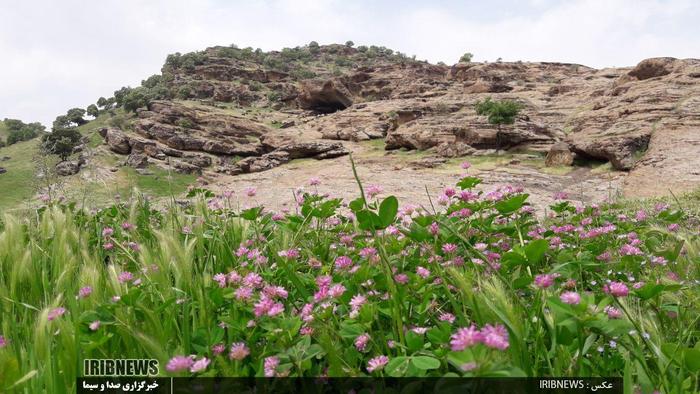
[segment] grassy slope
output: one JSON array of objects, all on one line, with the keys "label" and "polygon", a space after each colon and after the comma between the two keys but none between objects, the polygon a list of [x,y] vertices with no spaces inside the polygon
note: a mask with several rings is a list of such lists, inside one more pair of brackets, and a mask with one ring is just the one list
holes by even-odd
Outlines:
[{"label": "grassy slope", "polygon": [[147,194],[164,197],[165,196],[176,196],[182,193],[187,189],[188,185],[192,184],[196,179],[197,175],[180,174],[159,168],[151,168],[152,175],[141,175],[131,168],[125,167],[120,170],[120,175],[127,180],[128,184]]},{"label": "grassy slope", "polygon": [[9,156],[10,160],[0,162],[0,167],[7,168],[7,173],[0,174],[0,191],[0,211],[17,206],[31,198],[34,191],[34,164],[32,160],[35,151],[39,141],[38,139],[21,142],[8,147],[0,148],[0,157]]},{"label": "grassy slope", "polygon": [[[124,157],[101,149],[93,156],[92,163],[77,176],[62,178],[65,183],[62,189],[68,197],[92,206],[100,206],[110,203],[116,193],[127,199],[135,189],[156,198],[180,195],[196,180],[196,176],[168,172],[160,168],[150,167],[151,175],[142,175],[127,167],[121,167],[107,179],[101,179],[85,174],[100,169],[113,167],[123,161]],[[22,207],[22,203],[31,201],[36,191],[35,176],[35,165],[32,160],[39,142],[39,138],[29,141],[21,142],[8,147],[0,148],[0,157],[7,156],[12,159],[0,163],[0,167],[6,168],[8,172],[0,175],[0,212]],[[109,126],[111,115],[104,114],[77,129],[90,138],[89,149],[97,149],[102,143],[102,139],[98,132],[100,128]],[[0,138],[5,135],[6,130],[0,120]],[[117,110],[117,115],[123,115],[122,110]]]},{"label": "grassy slope", "polygon": [[[135,189],[154,197],[176,196],[184,192],[189,184],[193,183],[196,179],[196,175],[179,174],[151,166],[149,170],[154,174],[150,175],[142,175],[128,167],[120,167],[109,184],[98,182],[83,181],[80,186],[75,187],[77,193],[89,194],[91,202],[100,205],[110,200],[117,193],[124,197],[130,196]],[[81,133],[90,138],[89,148],[94,149],[102,145],[103,140],[97,131],[101,128],[110,126],[112,115],[104,113],[97,118],[77,128]],[[98,167],[107,168],[114,167],[124,161],[124,156],[118,155],[105,150],[93,157],[93,164]],[[115,114],[122,117],[127,116],[122,109],[116,109]]]}]

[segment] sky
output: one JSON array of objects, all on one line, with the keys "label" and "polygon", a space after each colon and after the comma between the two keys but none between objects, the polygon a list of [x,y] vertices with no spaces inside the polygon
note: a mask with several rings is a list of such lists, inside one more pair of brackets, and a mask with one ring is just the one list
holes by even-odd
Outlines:
[{"label": "sky", "polygon": [[598,68],[635,65],[642,59],[658,56],[700,59],[700,0],[501,0],[463,1],[295,0],[111,0],[89,1],[65,0],[0,0],[0,119],[7,117],[50,124],[55,117],[74,107],[85,107],[101,96],[108,97],[121,86],[138,86],[141,80],[158,73],[168,53],[199,50],[215,45],[235,45],[271,50],[304,45],[313,40],[323,44],[353,41],[357,45],[385,46],[433,63],[440,61],[453,65],[465,51],[474,54],[474,61],[493,61],[500,57],[505,61],[556,61],[577,63]]}]

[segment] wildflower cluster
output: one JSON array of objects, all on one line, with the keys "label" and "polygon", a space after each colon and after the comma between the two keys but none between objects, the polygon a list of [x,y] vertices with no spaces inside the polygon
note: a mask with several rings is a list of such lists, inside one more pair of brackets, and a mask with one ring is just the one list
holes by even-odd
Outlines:
[{"label": "wildflower cluster", "polygon": [[[7,317],[0,324],[0,363],[17,363],[22,369],[7,369],[7,388],[32,369],[40,376],[24,383],[29,391],[39,392],[59,381],[69,387],[76,381],[68,372],[84,358],[159,358],[165,375],[246,376],[621,376],[627,372],[643,390],[698,385],[698,235],[680,211],[664,206],[628,214],[607,206],[573,204],[560,192],[545,218],[538,218],[522,188],[510,185],[484,192],[477,177],[466,176],[438,193],[437,206],[401,205],[378,185],[367,186],[360,197],[347,203],[320,193],[321,180],[308,181],[314,192],[295,191],[295,210],[273,213],[261,207],[233,210],[233,192],[218,197],[203,189],[191,191],[192,204],[157,211],[145,202],[121,203],[89,215],[69,205],[54,204],[42,209],[36,226],[24,226],[19,219],[9,218],[0,231],[0,302]],[[46,349],[61,355],[50,370]],[[251,188],[237,193],[250,199],[258,192]],[[15,359],[20,354],[37,354],[32,358]]]}]

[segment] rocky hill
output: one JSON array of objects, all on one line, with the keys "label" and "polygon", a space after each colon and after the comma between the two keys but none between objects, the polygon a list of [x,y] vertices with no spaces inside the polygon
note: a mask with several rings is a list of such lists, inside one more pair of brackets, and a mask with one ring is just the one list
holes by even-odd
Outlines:
[{"label": "rocky hill", "polygon": [[[562,190],[579,194],[582,200],[597,200],[620,194],[627,196],[651,196],[697,189],[700,179],[700,59],[649,58],[632,67],[599,70],[571,63],[459,63],[452,66],[424,63],[383,48],[339,45],[310,46],[267,52],[216,46],[197,53],[169,55],[160,75],[143,82],[146,96],[155,91],[126,123],[99,129],[107,148],[129,166],[140,168],[153,166],[202,175],[202,180],[222,189],[241,184],[254,184],[261,189],[302,184],[309,176],[320,175],[341,194],[350,178],[338,163],[348,164],[341,156],[354,152],[376,183],[391,183],[391,189],[421,194],[424,184],[443,184],[442,180],[459,172],[456,163],[465,160],[496,165],[483,165],[481,171],[490,171],[494,183],[510,182],[541,190],[543,196]],[[486,98],[515,100],[523,107],[513,125],[494,126],[475,113],[475,103]],[[324,162],[298,162],[306,157]],[[258,174],[275,168],[269,175]]]}]

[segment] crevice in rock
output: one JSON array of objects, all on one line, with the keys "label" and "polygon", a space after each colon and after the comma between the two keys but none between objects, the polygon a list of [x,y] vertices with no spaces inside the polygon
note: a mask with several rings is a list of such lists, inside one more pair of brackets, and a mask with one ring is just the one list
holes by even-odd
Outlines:
[{"label": "crevice in rock", "polygon": [[574,154],[573,167],[592,167],[598,165],[603,165],[610,162],[607,158],[600,156],[593,156],[589,154],[579,150],[574,150]]}]

